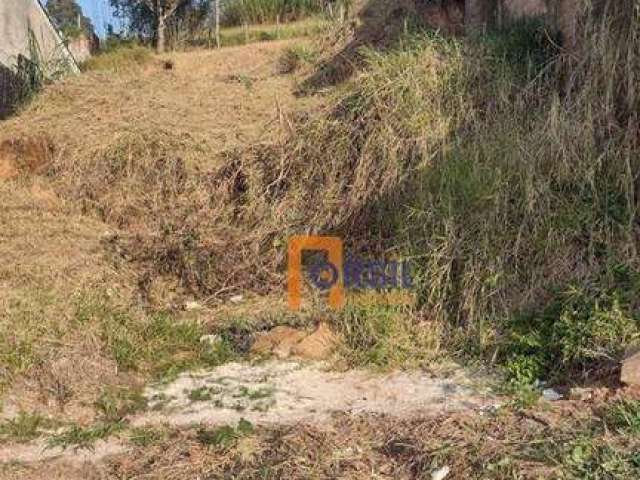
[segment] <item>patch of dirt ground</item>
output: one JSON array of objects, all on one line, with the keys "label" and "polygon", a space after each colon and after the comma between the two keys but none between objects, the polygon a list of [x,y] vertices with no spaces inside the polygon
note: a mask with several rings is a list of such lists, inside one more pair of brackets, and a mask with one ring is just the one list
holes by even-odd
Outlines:
[{"label": "patch of dirt ground", "polygon": [[321,364],[302,364],[295,362],[271,361],[259,364],[230,363],[206,372],[191,372],[180,375],[173,383],[150,388],[145,394],[150,400],[150,412],[135,419],[134,424],[161,423],[183,426],[195,423],[220,424],[234,424],[244,418],[255,424],[289,424],[300,422],[319,424],[328,421],[334,412],[351,413],[375,413],[401,417],[413,414],[437,414],[441,412],[481,408],[496,400],[486,392],[479,392],[470,378],[460,371],[450,378],[435,378],[421,371],[378,374],[361,370],[342,372],[327,371]]},{"label": "patch of dirt ground", "polygon": [[[230,363],[209,371],[183,373],[174,382],[148,387],[144,395],[149,399],[148,411],[131,418],[131,428],[158,428],[187,429],[196,424],[204,428],[219,428],[248,421],[255,427],[263,426],[281,428],[286,425],[318,429],[331,428],[336,415],[356,418],[360,415],[380,415],[399,419],[420,416],[436,416],[467,411],[484,411],[485,407],[495,408],[496,398],[487,391],[478,388],[478,383],[458,369],[448,378],[436,378],[424,372],[396,372],[384,374],[361,370],[352,370],[344,372],[327,371],[325,364],[276,361],[270,361],[258,364]],[[92,463],[97,470],[109,458],[127,454],[132,447],[122,440],[110,438],[105,441],[98,442],[95,449],[76,451],[72,448],[63,451],[58,448],[46,449],[46,441],[10,445],[0,448],[0,463],[7,471],[10,465],[36,465],[41,462],[53,462],[57,465],[66,464],[66,469],[83,469]]]}]

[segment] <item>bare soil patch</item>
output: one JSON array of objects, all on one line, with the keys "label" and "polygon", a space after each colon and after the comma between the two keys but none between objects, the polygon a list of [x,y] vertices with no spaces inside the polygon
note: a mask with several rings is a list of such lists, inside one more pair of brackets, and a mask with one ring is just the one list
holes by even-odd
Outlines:
[{"label": "bare soil patch", "polygon": [[147,389],[146,395],[150,400],[150,412],[135,419],[137,425],[152,423],[168,423],[179,427],[201,422],[211,425],[234,424],[244,418],[258,425],[271,424],[289,424],[301,422],[318,424],[328,422],[333,412],[362,413],[378,413],[401,417],[419,413],[436,414],[440,412],[479,408],[495,400],[488,394],[479,392],[473,385],[472,380],[460,371],[449,379],[435,378],[424,372],[398,372],[387,374],[377,374],[361,370],[342,372],[327,371],[321,364],[306,364],[273,361],[255,365],[238,363],[229,363],[210,371],[184,373],[173,383]]}]

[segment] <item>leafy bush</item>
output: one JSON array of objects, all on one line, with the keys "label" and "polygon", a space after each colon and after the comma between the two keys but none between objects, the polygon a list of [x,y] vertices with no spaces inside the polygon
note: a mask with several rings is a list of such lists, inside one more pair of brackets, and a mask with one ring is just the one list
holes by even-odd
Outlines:
[{"label": "leafy bush", "polygon": [[623,303],[620,292],[593,292],[573,288],[564,292],[540,313],[516,316],[504,326],[507,338],[504,344],[506,369],[512,382],[518,384],[531,384],[537,380],[546,379],[578,370],[586,371],[604,364],[615,364],[620,358],[626,346],[640,337],[640,319],[634,318],[628,303]]}]

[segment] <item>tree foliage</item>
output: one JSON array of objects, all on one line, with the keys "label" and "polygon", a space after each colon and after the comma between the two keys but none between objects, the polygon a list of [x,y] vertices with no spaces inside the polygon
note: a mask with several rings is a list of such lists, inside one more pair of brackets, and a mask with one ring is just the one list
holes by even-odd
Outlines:
[{"label": "tree foliage", "polygon": [[[155,38],[157,33],[158,20],[155,8],[155,0],[149,2],[142,0],[110,0],[111,6],[113,7],[115,16],[125,20],[128,25],[129,31],[147,39]],[[197,23],[204,23],[209,16],[210,6],[209,0],[163,0],[160,4],[160,9],[166,12],[175,7],[172,17],[166,19],[169,24],[183,22],[189,19]]]},{"label": "tree foliage", "polygon": [[76,36],[81,33],[91,36],[96,32],[90,18],[83,15],[82,9],[75,0],[48,0],[46,4],[47,10],[58,28],[66,35],[71,37]]}]

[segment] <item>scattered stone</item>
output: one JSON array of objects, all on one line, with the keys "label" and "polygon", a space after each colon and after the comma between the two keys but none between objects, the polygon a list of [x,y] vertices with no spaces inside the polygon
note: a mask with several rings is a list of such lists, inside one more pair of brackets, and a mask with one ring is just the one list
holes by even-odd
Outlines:
[{"label": "scattered stone", "polygon": [[570,390],[569,395],[569,400],[586,401],[592,398],[593,393],[592,389],[575,387]]},{"label": "scattered stone", "polygon": [[284,359],[293,356],[310,360],[321,360],[327,358],[337,345],[338,339],[326,323],[322,322],[312,334],[293,328],[285,326],[276,327],[270,331],[259,335],[251,348],[251,352],[258,355],[274,355],[279,358]]},{"label": "scattered stone", "polygon": [[193,301],[189,301],[185,302],[184,307],[186,311],[190,311],[199,310],[203,308],[201,304],[199,302]]},{"label": "scattered stone", "polygon": [[492,403],[494,404],[489,404],[484,406],[479,410],[479,414],[480,416],[487,415],[494,415],[498,412],[502,405],[499,403]]},{"label": "scattered stone", "polygon": [[621,377],[621,382],[630,386],[636,386],[640,385],[640,351],[623,360],[622,364]]},{"label": "scattered stone", "polygon": [[266,333],[260,334],[251,348],[251,353],[259,355],[270,355],[272,354],[281,359],[289,357],[294,346],[302,340],[306,335],[305,333],[293,328],[285,326],[279,326]]},{"label": "scattered stone", "polygon": [[238,304],[243,302],[244,301],[244,297],[241,295],[236,295],[234,296],[233,296],[229,299],[231,303]]},{"label": "scattered stone", "polygon": [[214,334],[210,334],[212,335],[204,335],[199,339],[200,343],[204,343],[210,345],[210,346],[214,346],[221,340],[219,336]]},{"label": "scattered stone", "polygon": [[338,338],[325,322],[321,322],[315,332],[302,340],[294,347],[292,352],[294,356],[312,360],[319,360],[326,359],[332,352],[335,348],[338,342]]},{"label": "scattered stone", "polygon": [[431,480],[442,480],[446,477],[447,477],[450,472],[450,467],[446,466],[439,469],[435,470],[431,473]]},{"label": "scattered stone", "polygon": [[551,388],[549,388],[542,391],[542,395],[545,400],[552,402],[560,400],[563,398],[563,395]]}]

